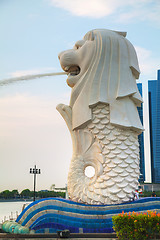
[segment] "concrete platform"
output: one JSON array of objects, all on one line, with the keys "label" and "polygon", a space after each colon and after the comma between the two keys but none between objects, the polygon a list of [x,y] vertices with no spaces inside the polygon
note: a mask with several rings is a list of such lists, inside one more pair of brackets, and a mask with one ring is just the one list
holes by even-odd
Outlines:
[{"label": "concrete platform", "polygon": [[[45,240],[50,239],[56,240],[61,239],[65,239],[63,238],[59,238],[58,239],[57,234],[16,234],[0,233],[0,238],[1,240],[6,239],[15,240],[19,240],[24,239],[22,240],[28,239],[26,240],[32,239],[36,240],[43,239]],[[82,240],[80,239],[89,240],[98,240],[102,239],[111,240],[115,240],[119,239],[117,238],[115,233],[97,233],[91,234],[93,233],[79,234],[75,234],[71,233],[69,238],[65,238],[69,240],[71,239]]]}]

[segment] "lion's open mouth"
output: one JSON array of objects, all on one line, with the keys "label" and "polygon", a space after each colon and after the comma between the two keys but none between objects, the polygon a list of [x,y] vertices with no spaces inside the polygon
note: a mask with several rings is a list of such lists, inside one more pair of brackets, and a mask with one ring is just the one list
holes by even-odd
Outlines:
[{"label": "lion's open mouth", "polygon": [[73,76],[75,76],[79,74],[80,72],[80,67],[78,66],[72,66],[70,67],[66,67],[65,70],[66,71],[68,75]]}]

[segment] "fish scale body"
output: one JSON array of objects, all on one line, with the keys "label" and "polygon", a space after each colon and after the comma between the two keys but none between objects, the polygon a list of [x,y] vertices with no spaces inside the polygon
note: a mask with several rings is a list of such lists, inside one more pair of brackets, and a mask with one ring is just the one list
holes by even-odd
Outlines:
[{"label": "fish scale body", "polygon": [[[138,133],[128,128],[121,128],[110,123],[110,114],[109,105],[103,104],[99,104],[92,109],[92,120],[83,130],[75,130],[75,135],[77,139],[78,149],[73,153],[73,157],[71,161],[68,177],[68,192],[71,199],[77,202],[82,202],[90,204],[110,204],[126,202],[133,199],[134,193],[138,186],[139,170],[139,152]],[[91,179],[85,175],[85,168],[92,165],[95,169],[95,174]],[[81,148],[85,139],[91,139],[90,144],[85,149]]]},{"label": "fish scale body", "polygon": [[[139,152],[138,135],[144,130],[140,120],[137,108],[141,106],[142,98],[138,90],[135,80],[139,78],[140,71],[136,52],[133,46],[126,37],[126,33],[104,29],[95,29],[86,33],[82,41],[76,42],[75,47],[71,50],[64,51],[59,54],[60,63],[63,69],[68,72],[67,84],[72,88],[69,106],[62,104],[57,105],[57,109],[65,120],[70,131],[73,145],[73,155],[71,160],[68,178],[68,191],[70,199],[78,202],[82,202],[90,204],[110,204],[119,203],[131,200],[133,197],[133,193],[138,186],[139,168]],[[95,170],[94,176],[90,177],[86,176],[87,166],[92,166]]]}]

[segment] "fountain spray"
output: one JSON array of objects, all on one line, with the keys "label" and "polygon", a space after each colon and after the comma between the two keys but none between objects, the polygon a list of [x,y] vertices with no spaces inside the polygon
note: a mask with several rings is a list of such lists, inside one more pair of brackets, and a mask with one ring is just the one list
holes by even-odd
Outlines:
[{"label": "fountain spray", "polygon": [[56,73],[46,73],[42,74],[28,75],[18,77],[5,79],[1,80],[0,81],[0,86],[6,85],[12,83],[20,81],[30,80],[38,78],[47,77],[61,75],[65,75],[68,73],[64,72],[58,72]]}]

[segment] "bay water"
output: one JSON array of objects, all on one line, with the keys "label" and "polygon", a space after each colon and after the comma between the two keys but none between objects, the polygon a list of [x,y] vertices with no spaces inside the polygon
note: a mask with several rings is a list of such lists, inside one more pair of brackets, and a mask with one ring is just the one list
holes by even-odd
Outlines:
[{"label": "bay water", "polygon": [[7,202],[0,202],[0,223],[1,223],[6,220],[12,219],[16,219],[18,215],[22,212],[22,209],[29,205],[32,202],[26,201],[15,201],[11,202],[9,201]]}]

